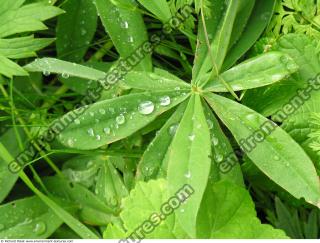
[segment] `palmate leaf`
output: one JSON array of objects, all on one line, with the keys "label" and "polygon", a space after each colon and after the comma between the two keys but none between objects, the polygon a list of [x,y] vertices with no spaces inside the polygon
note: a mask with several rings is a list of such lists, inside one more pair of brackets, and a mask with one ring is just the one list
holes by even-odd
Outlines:
[{"label": "palmate leaf", "polygon": [[287,238],[283,231],[274,229],[271,225],[261,224],[256,215],[254,204],[248,192],[243,188],[228,181],[223,181],[207,187],[197,220],[197,237],[206,239],[210,238],[235,239],[272,239]]},{"label": "palmate leaf", "polygon": [[35,3],[23,5],[24,0],[18,0],[13,3],[9,0],[2,0],[0,7],[0,64],[1,62],[0,74],[12,78],[12,76],[24,76],[28,74],[18,65],[8,59],[16,59],[20,58],[31,57],[35,55],[35,52],[50,44],[54,39],[43,39],[33,38],[33,36],[9,38],[11,35],[47,29],[46,27],[42,22],[64,12],[58,8],[42,3]]},{"label": "palmate leaf", "polygon": [[195,237],[196,222],[196,218],[200,205],[202,197],[206,187],[210,171],[211,161],[209,157],[211,153],[210,135],[205,115],[202,107],[200,95],[194,94],[190,99],[184,115],[179,125],[175,136],[170,147],[169,156],[167,177],[169,185],[169,193],[173,194],[184,185],[188,184],[193,188],[195,192],[186,204],[182,205],[180,210],[176,212],[176,216],[181,225],[190,237]]},{"label": "palmate leaf", "polygon": [[[71,112],[59,119],[62,121],[71,119],[71,124],[66,127],[58,137],[59,141],[66,146],[78,149],[94,149],[127,137],[153,121],[156,117],[180,103],[188,97],[188,92],[181,90],[179,91],[159,91],[131,94],[108,100],[97,102],[87,107],[83,107]],[[76,117],[72,123],[73,117]],[[81,115],[74,115],[77,113]]]},{"label": "palmate leaf", "polygon": [[0,215],[1,213],[0,223],[1,227],[0,232],[0,237],[3,239],[15,239],[19,238],[24,239],[26,238],[41,239],[49,237],[60,225],[62,225],[63,221],[57,217],[53,211],[36,196],[26,198],[11,202],[0,206]]},{"label": "palmate leaf", "polygon": [[[264,131],[265,134],[267,119],[252,110],[229,99],[213,94],[206,94],[205,97],[209,104],[232,133],[240,145],[243,138],[246,142],[245,146],[248,156],[258,168],[277,184],[297,198],[303,198],[311,204],[320,207],[320,182],[312,162],[299,145],[285,132],[274,124],[270,135],[265,135],[264,140],[252,143],[256,131]],[[270,124],[269,122],[268,130],[270,133]]]}]

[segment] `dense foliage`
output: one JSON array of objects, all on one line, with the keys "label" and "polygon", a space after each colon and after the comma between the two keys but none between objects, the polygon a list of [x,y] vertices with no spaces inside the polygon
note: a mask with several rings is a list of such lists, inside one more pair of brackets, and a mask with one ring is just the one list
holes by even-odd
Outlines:
[{"label": "dense foliage", "polygon": [[0,238],[46,238],[121,239],[126,242],[139,238],[206,238],[320,238],[320,57],[320,2],[316,0],[36,0],[0,0]]}]

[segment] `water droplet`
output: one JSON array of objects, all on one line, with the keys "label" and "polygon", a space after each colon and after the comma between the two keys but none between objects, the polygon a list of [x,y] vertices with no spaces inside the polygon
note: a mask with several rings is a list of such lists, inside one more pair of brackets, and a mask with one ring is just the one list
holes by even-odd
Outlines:
[{"label": "water droplet", "polygon": [[88,132],[89,136],[93,137],[94,135],[94,130],[91,128],[89,128],[87,132]]},{"label": "water droplet", "polygon": [[129,26],[127,21],[125,21],[121,23],[121,27],[127,29],[128,27]]},{"label": "water droplet", "polygon": [[281,80],[283,77],[283,75],[279,74],[275,74],[271,76],[271,80],[275,82]]},{"label": "water droplet", "polygon": [[87,33],[86,29],[81,29],[81,35],[83,36],[87,34]]},{"label": "water droplet", "polygon": [[188,137],[190,141],[193,141],[195,139],[195,135],[193,134],[191,135],[188,136]]},{"label": "water droplet", "polygon": [[45,233],[47,228],[45,223],[43,222],[38,222],[35,226],[34,230],[33,230],[37,235],[41,235]]},{"label": "water droplet", "polygon": [[134,40],[132,36],[131,35],[128,39],[128,42],[133,43]]},{"label": "water droplet", "polygon": [[96,135],[96,138],[99,142],[101,140],[101,136],[100,135]]},{"label": "water droplet", "polygon": [[274,160],[279,161],[280,159],[280,157],[276,155],[276,156],[273,157]]},{"label": "water droplet", "polygon": [[186,211],[183,209],[181,209],[180,212],[183,213]]},{"label": "water droplet", "polygon": [[154,110],[154,106],[153,102],[149,101],[145,101],[141,103],[140,103],[138,107],[138,110],[141,114],[146,115],[151,114]]},{"label": "water droplet", "polygon": [[219,141],[217,137],[213,136],[212,139],[212,143],[215,147],[216,146],[219,144]]},{"label": "water droplet", "polygon": [[75,124],[79,125],[80,124],[80,120],[79,119],[75,119],[74,122]]},{"label": "water droplet", "polygon": [[222,154],[217,154],[215,157],[215,158],[218,163],[223,161],[223,157],[224,158]]},{"label": "water droplet", "polygon": [[171,101],[170,97],[168,96],[164,96],[160,98],[160,105],[162,106],[166,106],[170,105]]},{"label": "water droplet", "polygon": [[111,133],[111,129],[108,127],[107,127],[103,129],[104,133],[107,135],[109,135]]},{"label": "water droplet", "polygon": [[208,128],[211,130],[213,127],[213,122],[211,120],[207,119]]},{"label": "water droplet", "polygon": [[143,168],[143,174],[146,176],[151,176],[153,174],[154,170],[154,168],[153,167],[149,167],[147,166]]},{"label": "water droplet", "polygon": [[120,115],[116,117],[116,123],[119,125],[121,125],[125,123],[125,118],[123,114],[120,114]]},{"label": "water droplet", "polygon": [[191,172],[189,170],[185,175],[186,178],[191,178]]},{"label": "water droplet", "polygon": [[173,136],[173,134],[174,136],[176,132],[178,127],[178,124],[175,124],[169,127],[169,134]]},{"label": "water droplet", "polygon": [[67,79],[71,76],[67,73],[62,73],[62,77],[66,79]]},{"label": "water droplet", "polygon": [[71,138],[69,138],[67,142],[68,146],[73,147],[74,145],[74,140]]},{"label": "water droplet", "polygon": [[44,70],[43,73],[44,76],[49,76],[51,74],[50,71]]},{"label": "water droplet", "polygon": [[102,115],[106,113],[107,112],[103,109],[99,109],[99,111]]},{"label": "water droplet", "polygon": [[285,164],[287,168],[288,167],[291,165],[288,163]]},{"label": "water droplet", "polygon": [[174,88],[174,90],[179,91],[180,90],[180,86],[179,88],[178,86]]}]

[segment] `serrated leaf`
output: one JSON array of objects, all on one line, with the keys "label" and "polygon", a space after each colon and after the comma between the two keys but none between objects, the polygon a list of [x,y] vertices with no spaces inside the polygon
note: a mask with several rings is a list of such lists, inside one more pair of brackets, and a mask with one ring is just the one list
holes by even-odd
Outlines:
[{"label": "serrated leaf", "polygon": [[58,218],[52,210],[37,197],[33,195],[33,197],[26,198],[11,202],[0,206],[0,215],[1,213],[0,223],[1,227],[0,232],[0,238],[13,239],[27,239],[25,238],[42,239],[47,238],[64,222]]},{"label": "serrated leaf", "polygon": [[248,192],[243,188],[227,181],[223,181],[210,186],[207,190],[203,200],[201,206],[197,221],[197,227],[198,237],[208,239],[208,238],[223,239],[272,239],[287,238],[283,231],[274,229],[271,225],[261,224],[260,220],[257,218],[254,204]]},{"label": "serrated leaf", "polygon": [[193,197],[188,199],[187,203],[181,206],[181,210],[176,211],[176,216],[182,227],[191,237],[195,237],[196,222],[196,218],[200,205],[202,197],[206,187],[210,171],[211,161],[209,157],[211,153],[210,135],[207,122],[204,113],[199,95],[193,95],[190,100],[183,117],[179,125],[175,136],[171,144],[169,156],[167,177],[169,186],[169,193],[173,194],[184,185],[188,185],[192,187],[195,192],[192,196]]},{"label": "serrated leaf", "polygon": [[[164,220],[160,218],[163,213],[161,210],[163,204],[171,197],[167,190],[168,188],[167,181],[163,179],[155,180],[150,180],[148,183],[144,182],[138,182],[135,187],[130,193],[129,197],[125,198],[123,202],[123,210],[120,214],[120,217],[123,222],[123,227],[125,228],[126,232],[118,225],[109,225],[104,233],[104,239],[119,238],[123,239],[128,237],[132,234],[133,237],[137,237],[136,229],[141,226],[144,222],[149,221],[153,226],[154,230],[149,233],[144,234],[146,238],[151,239],[185,238],[186,234],[182,231],[177,223],[174,213],[165,215]],[[133,212],[140,212],[137,214],[131,212]]]},{"label": "serrated leaf", "polygon": [[[246,90],[269,85],[280,81],[281,80],[287,78],[291,74],[297,71],[300,67],[288,56],[280,52],[270,52],[248,60],[236,66],[221,74],[221,77],[231,86],[234,91]],[[218,78],[215,78],[207,83],[204,88],[209,91],[216,92],[228,92],[225,86],[219,82]],[[208,76],[204,76],[204,79],[209,77]],[[286,58],[286,62],[282,61]]]},{"label": "serrated leaf", "polygon": [[111,143],[127,137],[148,124],[161,114],[177,105],[188,97],[188,93],[177,91],[154,91],[128,95],[108,100],[97,102],[87,107],[83,107],[71,112],[60,118],[62,122],[64,119],[75,121],[67,126],[58,137],[59,141],[66,146],[78,149],[92,149],[97,148],[103,145]]},{"label": "serrated leaf", "polygon": [[88,49],[91,41],[95,33],[97,25],[97,13],[96,8],[92,0],[69,0],[62,5],[63,9],[66,13],[58,17],[57,30],[57,39],[56,43],[58,55],[58,58],[69,61],[80,62]]},{"label": "serrated leaf", "polygon": [[[268,128],[265,128],[268,119],[248,108],[224,97],[212,94],[205,95],[207,101],[234,136],[239,144],[245,138],[245,148],[247,148],[247,155],[261,171],[265,173],[268,177],[284,189],[297,198],[305,198],[306,201],[320,207],[320,182],[312,162],[299,145],[285,132],[279,127],[273,124],[273,129],[270,129],[270,122]],[[253,135],[257,131],[262,131],[264,135],[263,139],[259,142],[255,142]],[[266,134],[265,129],[271,133]],[[253,140],[253,146],[251,145]]]}]

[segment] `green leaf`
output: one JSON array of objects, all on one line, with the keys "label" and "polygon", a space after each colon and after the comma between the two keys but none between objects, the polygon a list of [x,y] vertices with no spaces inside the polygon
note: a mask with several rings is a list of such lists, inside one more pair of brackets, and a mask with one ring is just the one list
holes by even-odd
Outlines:
[{"label": "green leaf", "polygon": [[[104,234],[104,239],[119,238],[123,239],[131,236],[137,239],[140,234],[144,234],[144,238],[152,239],[185,238],[186,236],[177,222],[174,213],[168,214],[164,214],[162,211],[162,205],[171,197],[168,193],[168,185],[166,180],[160,179],[158,180],[150,180],[148,183],[144,182],[138,182],[135,187],[130,193],[129,197],[125,198],[123,202],[123,210],[120,214],[120,217],[123,222],[123,226],[126,231],[125,233],[121,226],[115,224],[108,226]],[[146,222],[150,222],[152,226],[153,230],[148,233],[141,232],[136,232],[139,227]],[[140,212],[138,213],[132,213],[134,212]]]},{"label": "green leaf", "polygon": [[116,207],[120,205],[121,199],[128,195],[128,191],[123,182],[123,180],[119,173],[109,159],[104,160],[100,161],[100,168],[95,189],[96,195],[109,206]]},{"label": "green leaf", "polygon": [[44,183],[46,187],[51,194],[57,198],[61,198],[73,205],[79,208],[79,215],[82,220],[92,225],[104,225],[108,224],[111,220],[115,211],[111,208],[107,206],[95,195],[90,191],[84,187],[78,184],[68,182],[67,180],[56,177],[48,177],[44,179]]},{"label": "green leaf", "polygon": [[[251,15],[239,40],[235,43],[229,51],[223,65],[222,70],[226,70],[230,68],[240,57],[244,55],[257,40],[267,26],[271,19],[276,2],[276,0],[262,1],[264,0],[257,0]],[[233,31],[238,32],[237,27]],[[248,10],[245,6],[244,11]]]},{"label": "green leaf", "polygon": [[[278,82],[283,79],[288,77],[291,74],[297,71],[299,68],[292,59],[285,54],[283,54],[280,52],[270,52],[248,60],[240,64],[221,74],[221,77],[228,83],[229,83],[233,90],[236,91],[251,89],[272,84]],[[225,86],[216,78],[208,82],[204,88],[209,91],[216,92],[228,92]],[[209,77],[208,76],[204,76],[204,79]],[[286,62],[282,61],[286,58]]]},{"label": "green leaf", "polygon": [[142,156],[137,169],[137,178],[140,180],[144,180],[155,179],[159,177],[165,176],[167,173],[167,164],[168,160],[169,148],[175,135],[176,129],[182,118],[186,107],[187,101],[186,101],[180,105],[175,112],[167,121],[158,132],[153,140],[149,145]]},{"label": "green leaf", "polygon": [[92,0],[69,0],[62,5],[63,9],[66,13],[58,17],[57,30],[57,40],[56,44],[57,46],[58,58],[69,61],[80,62],[87,51],[90,43],[95,33],[97,25],[97,13],[96,8]]},{"label": "green leaf", "polygon": [[[208,33],[208,37],[210,42],[210,49],[208,49],[204,30],[202,21],[200,21],[198,32],[198,43],[195,61],[194,60],[193,76],[193,80],[197,81],[196,80],[216,66],[217,69],[220,70],[228,50],[228,48],[232,32],[233,26],[239,6],[239,1],[233,0],[227,1],[227,7],[225,1],[216,1],[212,4],[210,17],[206,17],[205,21]],[[207,54],[210,52],[211,50],[211,54]],[[211,56],[212,54],[213,60],[212,60]],[[215,65],[213,65],[213,61],[214,61]]]},{"label": "green leaf", "polygon": [[78,149],[92,149],[100,147],[103,145],[111,143],[129,136],[148,124],[161,114],[177,105],[188,97],[188,94],[178,91],[155,92],[155,91],[128,95],[95,103],[87,107],[83,107],[66,114],[58,120],[64,122],[73,122],[66,127],[58,137],[59,141],[66,146]]},{"label": "green leaf", "polygon": [[163,75],[158,74],[154,73],[144,72],[137,72],[133,71],[128,73],[121,82],[125,85],[131,88],[145,90],[155,90],[159,91],[178,90],[190,90],[191,88],[189,84],[188,84],[176,77],[175,78],[171,78],[163,77]]},{"label": "green leaf", "polygon": [[[14,173],[9,170],[8,165],[5,160],[3,160],[0,156],[0,189],[1,187],[0,194],[0,203],[4,200],[15,184],[19,176],[17,173]],[[14,129],[10,129],[0,137],[0,142],[10,151],[12,155],[17,156],[18,156],[21,151],[20,150],[18,141],[16,138]],[[22,130],[18,130],[20,136],[22,140],[25,140],[25,136]]]},{"label": "green leaf", "polygon": [[7,239],[25,239],[29,238],[38,239],[43,239],[47,238],[63,223],[61,219],[58,218],[52,210],[37,197],[33,195],[33,197],[26,198],[11,202],[0,206],[0,215],[1,213],[0,224],[1,227],[0,232],[0,238]]},{"label": "green leaf", "polygon": [[209,157],[211,154],[211,150],[210,135],[207,123],[199,95],[193,95],[190,100],[183,117],[178,127],[177,131],[170,148],[167,177],[169,186],[169,193],[174,194],[178,189],[187,184],[193,188],[195,192],[188,200],[185,204],[181,206],[181,210],[176,211],[176,216],[182,227],[191,237],[195,237],[196,218],[200,205],[202,197],[206,187],[210,170],[211,161]]},{"label": "green leaf", "polygon": [[55,39],[47,38],[36,38],[35,39],[33,35],[30,36],[22,37],[7,39],[0,39],[0,54],[8,58],[13,59],[18,59],[36,56],[36,51],[37,51],[51,44],[54,40]]},{"label": "green leaf", "polygon": [[0,54],[0,74],[2,74],[7,77],[11,78],[14,76],[27,76],[28,74],[24,69],[19,66],[19,65],[12,61]]},{"label": "green leaf", "polygon": [[[263,172],[272,180],[295,197],[298,198],[305,198],[306,201],[320,207],[320,182],[312,162],[299,145],[285,132],[279,127],[261,115],[246,107],[228,99],[214,94],[205,94],[206,99],[219,117],[232,133],[237,141],[245,148],[248,156],[262,172]],[[258,130],[262,136],[256,136]]]},{"label": "green leaf", "polygon": [[16,34],[21,33],[41,30],[48,29],[42,22],[63,13],[63,11],[57,7],[49,6],[43,3],[36,3],[24,5],[22,6],[24,0],[17,0],[13,5],[11,0],[2,0],[0,8],[0,37],[2,38]]},{"label": "green leaf", "polygon": [[167,1],[165,0],[149,1],[151,0],[138,0],[139,3],[153,14],[163,22],[165,23],[169,21],[172,16],[171,13],[170,8]]},{"label": "green leaf", "polygon": [[[148,38],[145,26],[141,14],[135,9],[129,9],[121,8],[117,6],[110,0],[95,0],[98,13],[105,28],[107,32],[111,38],[116,48],[120,55],[120,57],[125,59],[128,58],[132,62],[137,62],[135,66],[136,70],[143,71],[151,71],[152,68],[151,53],[147,53],[140,50],[140,54],[131,55],[146,42],[148,41]],[[132,61],[132,59],[136,60],[137,61]]]},{"label": "green leaf", "polygon": [[81,65],[53,58],[40,58],[42,59],[37,59],[33,62],[29,64],[24,67],[26,71],[33,72],[54,73],[59,74],[63,74],[67,76],[79,77],[82,78],[97,81],[102,80],[105,78],[106,74],[105,72]]},{"label": "green leaf", "polygon": [[235,239],[272,239],[287,238],[283,231],[274,229],[271,225],[261,224],[260,220],[256,217],[255,206],[248,192],[243,188],[227,181],[222,181],[207,188],[207,190],[203,200],[201,206],[197,220],[197,230],[198,234],[197,237],[206,239],[210,238]]}]

